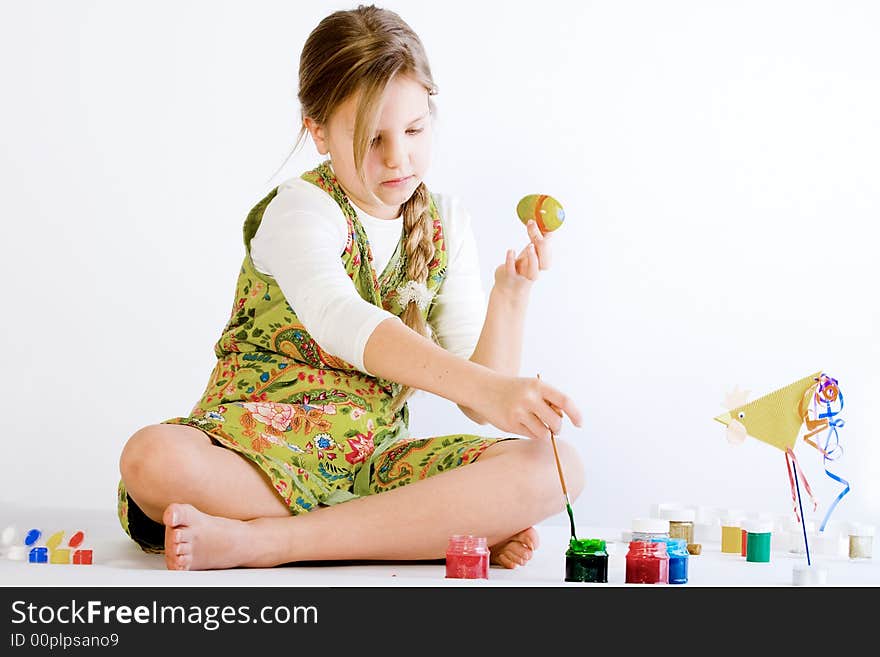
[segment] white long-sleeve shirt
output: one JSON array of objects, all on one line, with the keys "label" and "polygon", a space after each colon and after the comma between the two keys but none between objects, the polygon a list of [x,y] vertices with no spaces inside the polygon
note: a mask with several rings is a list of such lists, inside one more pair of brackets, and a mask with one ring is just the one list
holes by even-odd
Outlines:
[{"label": "white long-sleeve shirt", "polygon": [[[348,238],[347,222],[341,209],[331,196],[313,184],[296,177],[280,183],[277,194],[266,207],[259,227],[251,242],[251,256],[257,271],[273,277],[305,328],[322,349],[345,360],[369,375],[363,363],[365,345],[378,323],[395,315],[364,300],[345,271],[341,258]],[[478,254],[469,215],[455,198],[438,194],[434,196],[442,222],[448,257],[447,275],[437,293],[429,321],[440,346],[459,356],[469,358],[476,346],[486,313],[486,302],[479,269]],[[373,255],[373,268],[381,276],[401,237],[403,224],[402,217],[389,220],[372,217],[352,203],[365,230]]]}]

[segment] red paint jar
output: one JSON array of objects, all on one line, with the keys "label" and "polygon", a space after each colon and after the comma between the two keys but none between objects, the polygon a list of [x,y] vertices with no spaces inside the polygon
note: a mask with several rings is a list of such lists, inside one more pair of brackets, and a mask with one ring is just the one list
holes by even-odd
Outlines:
[{"label": "red paint jar", "polygon": [[489,579],[489,559],[490,555],[486,538],[467,535],[452,535],[449,540],[446,555],[446,578],[475,579]]},{"label": "red paint jar", "polygon": [[669,559],[665,542],[631,541],[626,557],[625,583],[668,584],[669,578]]}]

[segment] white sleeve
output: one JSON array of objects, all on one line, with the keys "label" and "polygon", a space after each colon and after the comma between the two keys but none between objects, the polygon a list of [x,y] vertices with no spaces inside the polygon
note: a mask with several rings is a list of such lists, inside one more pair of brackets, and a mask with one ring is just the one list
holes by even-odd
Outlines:
[{"label": "white sleeve", "polygon": [[472,229],[470,215],[456,199],[437,195],[438,205],[446,240],[448,260],[446,277],[437,293],[429,321],[440,345],[449,351],[465,359],[470,359],[477,344],[486,316],[486,300],[481,278],[477,245]]},{"label": "white sleeve", "polygon": [[363,363],[364,349],[368,339],[378,324],[388,318],[399,319],[391,313],[364,300],[358,293],[341,260],[348,236],[347,222],[338,205],[323,191],[306,181],[296,180],[284,184],[266,208],[259,227],[251,242],[251,256],[257,270],[274,277],[287,301],[311,336],[323,350],[345,360],[369,375]]}]

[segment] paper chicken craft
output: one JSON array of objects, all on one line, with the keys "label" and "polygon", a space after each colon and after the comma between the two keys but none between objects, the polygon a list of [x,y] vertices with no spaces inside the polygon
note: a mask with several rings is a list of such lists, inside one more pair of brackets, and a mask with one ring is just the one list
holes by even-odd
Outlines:
[{"label": "paper chicken craft", "polygon": [[[820,527],[820,532],[824,529],[833,510],[850,489],[849,483],[828,469],[827,463],[838,459],[842,452],[839,442],[838,429],[845,423],[838,417],[843,407],[843,396],[835,379],[819,371],[752,401],[746,401],[748,392],[736,389],[727,395],[723,405],[729,410],[713,419],[727,426],[727,440],[733,444],[740,444],[749,436],[782,450],[785,454],[796,518],[802,521],[803,513],[798,479],[803,483],[815,510],[817,503],[798,463],[794,452],[801,430],[805,430],[801,439],[822,454],[826,474],[845,487],[830,506]],[[825,432],[824,441],[819,435]]]}]

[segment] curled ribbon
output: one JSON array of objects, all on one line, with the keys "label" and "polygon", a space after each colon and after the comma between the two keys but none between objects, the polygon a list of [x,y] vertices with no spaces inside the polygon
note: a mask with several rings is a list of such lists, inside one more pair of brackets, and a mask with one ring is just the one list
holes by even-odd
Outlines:
[{"label": "curled ribbon", "polygon": [[794,512],[798,522],[803,522],[802,514],[799,510],[800,502],[799,495],[799,491],[797,487],[797,479],[799,478],[808,494],[813,505],[813,512],[817,509],[818,504],[812,492],[808,482],[804,474],[797,461],[795,454],[791,448],[785,449],[786,462],[790,483]]},{"label": "curled ribbon", "polygon": [[[823,373],[817,380],[817,385],[808,390],[799,406],[799,411],[808,431],[802,438],[823,455],[823,467],[827,476],[845,486],[829,507],[818,530],[823,532],[832,513],[841,500],[851,489],[850,483],[829,469],[828,462],[838,460],[843,452],[839,439],[838,429],[844,426],[844,420],[838,417],[844,406],[843,396],[837,380]],[[827,429],[824,443],[821,447],[811,438]],[[817,409],[823,403],[826,411],[821,412]],[[834,404],[838,404],[836,411],[831,409]]]}]

